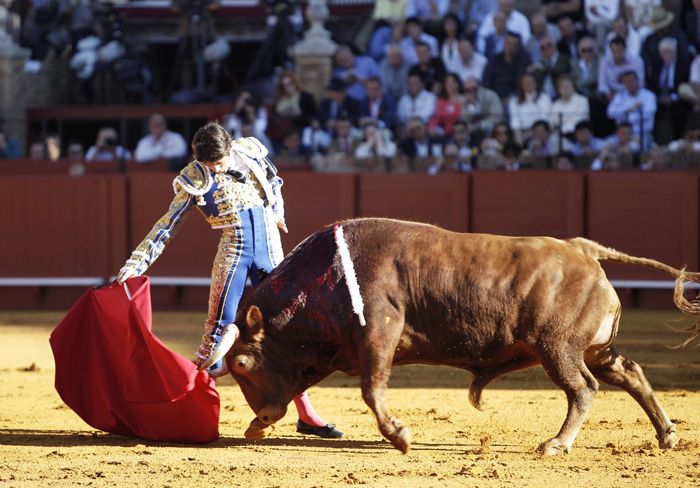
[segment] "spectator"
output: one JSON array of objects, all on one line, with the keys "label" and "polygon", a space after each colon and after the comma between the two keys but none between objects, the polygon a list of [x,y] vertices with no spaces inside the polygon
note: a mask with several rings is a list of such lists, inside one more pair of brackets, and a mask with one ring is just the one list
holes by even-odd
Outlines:
[{"label": "spectator", "polygon": [[387,54],[380,64],[380,76],[385,93],[390,96],[395,100],[399,100],[406,92],[406,88],[409,66],[403,57],[403,52],[398,44],[394,43],[387,46]]},{"label": "spectator", "polygon": [[187,154],[187,144],[184,138],[180,134],[167,130],[167,124],[164,116],[156,113],[151,116],[148,123],[149,130],[149,134],[143,137],[138,143],[134,155],[136,162],[143,163],[163,159],[172,160],[176,160],[185,158]]},{"label": "spectator", "polygon": [[550,116],[552,105],[551,97],[540,90],[533,75],[526,73],[519,78],[517,94],[510,97],[508,104],[508,110],[510,117],[510,125],[516,134],[518,141],[524,141],[530,134],[530,129],[536,121],[544,117],[548,119]]},{"label": "spectator", "polygon": [[117,131],[111,127],[102,127],[99,131],[94,145],[90,147],[85,155],[85,161],[106,161],[129,160],[133,157],[129,151],[119,144]]},{"label": "spectator", "polygon": [[525,152],[531,159],[534,165],[543,166],[544,162],[549,160],[560,152],[559,147],[560,140],[557,134],[552,132],[550,124],[544,120],[538,120],[532,126],[530,131],[531,135],[529,139],[525,142]]},{"label": "spectator", "polygon": [[360,104],[360,112],[362,117],[370,117],[376,121],[380,122],[381,127],[393,130],[396,123],[397,112],[396,100],[390,95],[384,93],[381,81],[378,77],[370,77],[366,83],[367,96]]},{"label": "spectator", "polygon": [[393,29],[392,24],[402,23],[405,17],[405,13],[407,0],[377,0],[374,4],[374,9],[370,20],[373,25],[366,53],[378,62],[385,58],[387,46],[391,43]]},{"label": "spectator", "polygon": [[[611,25],[615,30],[614,23],[615,19],[624,19],[620,14],[619,1],[599,0],[584,0],[584,11],[588,27],[592,32],[600,45],[607,44],[608,39],[604,41],[606,33],[610,31]],[[627,35],[617,34],[624,38]],[[632,47],[628,41],[628,48]]]},{"label": "spectator", "polygon": [[284,167],[287,164],[304,164],[308,162],[308,155],[304,150],[304,148],[301,143],[301,139],[299,131],[295,128],[289,128],[282,138],[281,144],[278,147],[276,152],[277,162],[280,167]]},{"label": "spectator", "polygon": [[71,141],[68,145],[66,153],[66,159],[70,162],[78,163],[82,163],[86,158],[84,148],[81,142],[75,141]]},{"label": "spectator", "polygon": [[679,96],[684,100],[693,106],[693,113],[700,112],[700,54],[695,56],[695,57],[690,67],[689,79],[687,83],[681,83],[678,89]]},{"label": "spectator", "polygon": [[509,31],[504,47],[504,51],[496,56],[488,62],[484,70],[482,84],[486,87],[496,92],[504,100],[516,91],[517,81],[531,63],[529,56],[521,47],[519,35]]},{"label": "spectator", "polygon": [[672,141],[681,137],[684,131],[688,108],[686,102],[681,99],[678,92],[680,84],[686,82],[689,78],[689,66],[685,58],[677,56],[677,41],[671,37],[666,37],[659,42],[660,63],[655,64],[649,71],[651,76],[647,81],[647,86],[657,97],[657,107],[655,125],[656,142],[665,145]]},{"label": "spectator", "polygon": [[639,169],[643,171],[650,171],[667,169],[669,165],[668,157],[669,155],[665,147],[659,146],[654,146],[646,155],[645,159],[640,163]]},{"label": "spectator", "polygon": [[32,2],[21,28],[21,44],[31,49],[30,60],[24,68],[30,72],[38,72],[41,67],[41,63],[52,49],[59,53],[64,50],[70,41],[68,34],[61,26],[70,8],[70,2],[66,0],[45,0],[38,2]]},{"label": "spectator", "polygon": [[635,139],[633,133],[632,125],[627,122],[621,122],[617,127],[614,135],[609,138],[598,156],[591,164],[591,170],[614,169],[620,169],[624,167],[633,167],[639,156],[640,149],[640,145]]},{"label": "spectator", "polygon": [[487,61],[485,56],[474,49],[472,42],[466,38],[461,38],[458,43],[458,50],[459,58],[453,67],[447,71],[456,73],[463,82],[469,78],[476,78],[481,81]]},{"label": "spectator", "polygon": [[[527,43],[531,35],[530,26],[527,18],[521,13],[514,9],[514,0],[498,0],[498,12],[502,12],[505,16],[506,22],[506,27],[508,31],[517,33],[523,45]],[[489,34],[495,31],[494,19],[495,13],[487,16],[479,28],[477,40],[477,49],[484,54],[485,51],[485,41]]]},{"label": "spectator", "polygon": [[662,0],[623,0],[625,16],[633,27],[639,34],[641,38],[646,37],[652,30],[649,26],[655,9],[662,6]]},{"label": "spectator", "polygon": [[359,130],[354,126],[351,120],[347,117],[341,117],[336,122],[336,129],[328,150],[328,155],[335,155],[340,154],[343,156],[353,156],[359,140],[360,136]]},{"label": "spectator", "polygon": [[541,58],[539,62],[533,64],[529,69],[537,81],[543,92],[548,94],[552,98],[556,96],[555,82],[561,75],[569,73],[571,68],[571,64],[570,57],[555,50],[554,41],[544,36],[540,42]]},{"label": "spectator", "polygon": [[473,36],[486,19],[497,11],[499,7],[498,3],[492,0],[457,0],[457,12],[465,14],[463,20],[467,26],[466,31],[468,35]]},{"label": "spectator", "polygon": [[435,175],[441,173],[464,173],[472,170],[470,154],[466,155],[461,152],[456,141],[448,140],[443,144],[442,155],[436,159],[436,162],[429,166],[427,171],[429,175]]},{"label": "spectator", "polygon": [[244,126],[251,126],[251,132],[249,135],[258,138],[269,150],[273,147],[267,135],[268,125],[268,114],[267,110],[256,103],[252,94],[246,90],[242,90],[236,99],[232,108],[232,113],[224,117],[224,126],[231,134],[234,139],[243,138]]},{"label": "spectator", "polygon": [[406,128],[406,136],[400,142],[400,151],[412,160],[416,158],[440,157],[441,153],[441,145],[429,137],[425,122],[419,117],[412,117],[407,121]]},{"label": "spectator", "polygon": [[694,48],[696,53],[700,52],[700,0],[692,0],[693,9],[686,14],[686,23],[685,32],[688,38],[690,45]]},{"label": "spectator", "polygon": [[502,152],[502,163],[496,168],[498,169],[508,171],[518,171],[521,166],[520,158],[522,154],[522,146],[518,142],[510,141],[504,145]]},{"label": "spectator", "polygon": [[575,85],[576,91],[588,97],[592,97],[598,93],[599,58],[595,46],[594,39],[589,36],[584,36],[579,41],[578,49],[579,53],[578,59],[572,59],[572,66],[571,75]]},{"label": "spectator", "polygon": [[[322,128],[320,123],[316,120],[312,120],[311,124],[303,129],[301,136],[301,143],[303,151],[306,154],[311,158],[312,164],[314,156],[326,154],[331,144],[332,140],[331,136]],[[338,121],[336,121],[336,131],[337,129],[337,125]]]},{"label": "spectator", "polygon": [[36,140],[31,143],[29,150],[29,159],[33,161],[43,161],[47,160],[45,144],[41,140]]},{"label": "spectator", "polygon": [[333,76],[340,78],[345,82],[347,94],[357,100],[361,100],[366,97],[365,81],[369,78],[375,76],[379,76],[379,67],[374,59],[368,56],[355,56],[349,46],[344,45],[337,49],[334,57],[335,65]]},{"label": "spectator", "polygon": [[46,136],[44,144],[45,146],[45,157],[51,162],[55,162],[62,158],[62,146],[60,137],[56,134],[50,134]]},{"label": "spectator", "polygon": [[440,56],[447,72],[455,72],[455,67],[459,64],[460,58],[458,47],[459,41],[462,35],[462,27],[461,22],[455,14],[448,14],[443,19],[442,24],[443,36],[440,49]]},{"label": "spectator", "polygon": [[620,16],[615,19],[612,24],[612,30],[608,32],[605,38],[606,54],[611,54],[610,41],[616,37],[619,37],[625,40],[627,53],[634,56],[640,56],[641,44],[642,40],[637,31],[631,26],[627,22],[624,18]]},{"label": "spectator", "polygon": [[360,116],[360,103],[355,99],[346,95],[345,90],[346,86],[343,80],[338,78],[332,78],[327,88],[327,97],[321,101],[320,108],[319,119],[321,126],[327,130],[331,134],[335,127],[335,122],[341,115],[350,119],[355,126]]},{"label": "spectator", "polygon": [[506,14],[501,11],[497,11],[493,17],[494,30],[487,35],[483,40],[483,46],[482,51],[484,56],[489,60],[493,59],[498,54],[503,52],[506,37],[508,32],[506,24]]},{"label": "spectator", "polygon": [[663,7],[655,7],[649,25],[654,31],[644,39],[641,50],[641,55],[646,70],[647,78],[651,76],[652,67],[657,65],[661,62],[658,44],[662,38],[669,37],[674,38],[677,42],[677,49],[678,57],[689,62],[689,47],[688,40],[684,32],[677,27],[673,27],[674,14],[665,10]]},{"label": "spectator", "polygon": [[4,129],[4,124],[0,120],[0,159],[10,159],[19,158],[21,155],[21,148],[19,142],[15,139],[8,136]]},{"label": "spectator", "polygon": [[548,38],[557,43],[561,36],[558,28],[551,24],[547,23],[545,15],[542,12],[538,11],[531,15],[530,20],[532,31],[532,35],[525,45],[525,49],[535,63],[539,61],[541,56],[540,47],[540,43],[543,38]]},{"label": "spectator", "polygon": [[583,0],[540,0],[540,9],[546,16],[548,22],[555,24],[559,22],[563,18],[568,18],[575,22],[579,22],[583,20],[583,15],[584,11],[583,6]]},{"label": "spectator", "polygon": [[463,82],[464,100],[464,106],[461,112],[463,117],[473,129],[480,131],[485,134],[490,133],[495,125],[499,122],[503,121],[505,112],[503,104],[497,93],[480,85],[480,81],[476,78],[468,78]]},{"label": "spectator", "polygon": [[354,156],[359,159],[384,158],[393,158],[396,153],[396,146],[391,139],[391,133],[387,130],[380,128],[375,120],[371,118],[364,118],[361,123],[361,139],[354,152]]},{"label": "spectator", "polygon": [[638,76],[635,71],[629,71],[621,75],[621,82],[624,88],[615,94],[607,109],[608,116],[619,123],[626,122],[631,123],[632,131],[642,148],[646,150],[651,147],[654,124],[654,117],[656,110],[656,98],[652,92],[640,86]]},{"label": "spectator", "polygon": [[407,89],[407,93],[400,98],[397,113],[399,122],[406,124],[412,117],[419,117],[425,124],[431,118],[435,111],[436,105],[436,96],[425,89],[423,81],[420,75],[416,73],[410,73],[408,76]]},{"label": "spectator", "polygon": [[558,97],[553,103],[551,111],[551,124],[563,134],[567,136],[572,136],[576,126],[579,122],[590,118],[590,113],[589,102],[587,98],[575,92],[573,81],[569,75],[564,74],[557,79]]},{"label": "spectator", "polygon": [[574,135],[574,142],[571,149],[572,154],[577,157],[596,157],[605,145],[605,141],[594,136],[591,127],[591,123],[587,119],[576,124]]},{"label": "spectator", "polygon": [[425,43],[430,47],[431,55],[436,57],[440,55],[437,39],[434,37],[424,32],[422,22],[416,17],[411,17],[406,19],[405,24],[405,36],[399,40],[405,62],[410,66],[412,66],[418,63],[416,48],[419,42]]},{"label": "spectator", "polygon": [[422,79],[427,89],[437,94],[441,87],[446,71],[441,58],[431,56],[430,48],[426,43],[420,42],[416,44],[416,51],[418,59],[418,63],[409,69],[409,74],[418,74]]},{"label": "spectator", "polygon": [[700,159],[700,126],[695,119],[692,123],[688,124],[682,139],[675,140],[668,145],[668,149],[673,155],[675,164],[679,167],[689,167],[687,166],[697,167],[697,164]]},{"label": "spectator", "polygon": [[514,134],[512,130],[506,122],[498,122],[493,128],[489,136],[482,140],[480,146],[480,152],[479,169],[492,169],[503,166],[503,149],[509,144],[515,141]]},{"label": "spectator", "polygon": [[[311,122],[309,121],[317,115],[316,102],[311,94],[303,89],[297,74],[292,71],[285,71],[279,77],[269,121],[268,134],[274,142],[278,142],[281,136],[292,127],[300,130]],[[244,104],[248,105],[253,100],[246,98]]]},{"label": "spectator", "polygon": [[640,57],[628,54],[626,51],[626,44],[625,40],[619,37],[614,37],[609,44],[611,54],[604,56],[600,63],[598,77],[598,91],[603,94],[609,99],[623,88],[620,82],[621,74],[631,70],[636,72],[639,80],[643,83],[644,77],[644,65]]},{"label": "spectator", "polygon": [[437,100],[436,110],[430,119],[428,125],[429,132],[432,137],[452,136],[453,132],[453,124],[460,118],[462,109],[464,102],[462,83],[458,76],[453,73],[451,73],[446,76],[440,96]]},{"label": "spectator", "polygon": [[450,0],[407,0],[405,15],[407,18],[414,17],[418,17],[423,23],[432,22],[437,25],[442,17],[443,17],[448,13],[450,6]]},{"label": "spectator", "polygon": [[573,154],[569,151],[564,151],[555,156],[553,165],[553,169],[558,170],[571,170],[575,169],[574,158]]},{"label": "spectator", "polygon": [[563,16],[558,20],[558,24],[561,36],[557,44],[557,48],[560,53],[568,56],[571,58],[576,58],[578,54],[577,49],[578,41],[585,35],[590,35],[590,33],[582,29],[578,29],[570,16]]},{"label": "spectator", "polygon": [[472,140],[467,122],[463,119],[458,119],[453,125],[453,133],[450,141],[456,144],[460,158],[465,161],[470,161],[473,153],[476,146]]}]

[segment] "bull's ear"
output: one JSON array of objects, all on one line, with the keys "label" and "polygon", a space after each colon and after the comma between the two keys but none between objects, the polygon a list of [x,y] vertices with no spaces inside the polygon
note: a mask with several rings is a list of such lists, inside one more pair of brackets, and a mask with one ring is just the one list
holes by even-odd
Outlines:
[{"label": "bull's ear", "polygon": [[246,324],[249,331],[251,337],[261,338],[263,331],[264,319],[261,311],[256,305],[251,305],[248,309],[246,313]]}]

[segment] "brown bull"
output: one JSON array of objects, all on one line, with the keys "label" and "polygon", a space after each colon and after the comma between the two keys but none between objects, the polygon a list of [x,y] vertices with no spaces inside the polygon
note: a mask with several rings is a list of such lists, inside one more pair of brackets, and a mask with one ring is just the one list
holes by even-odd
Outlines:
[{"label": "brown bull", "polygon": [[[653,423],[660,448],[673,448],[678,442],[675,427],[659,403],[640,366],[620,355],[612,344],[617,331],[621,305],[599,262],[606,260],[651,267],[671,274],[676,280],[674,300],[679,310],[692,315],[700,313],[700,305],[683,297],[684,280],[700,281],[699,274],[684,272],[654,260],[629,256],[582,238],[563,240],[545,237],[508,237],[479,234],[460,234],[427,225],[386,219],[360,219],[341,222],[365,311],[353,310],[349,290],[352,278],[340,259],[333,226],[323,229],[305,240],[242,302],[237,319],[241,335],[227,355],[227,364],[257,416],[246,434],[262,434],[262,429],[282,418],[291,399],[336,370],[361,377],[362,397],[376,416],[381,433],[404,454],[410,448],[410,431],[392,414],[384,398],[392,364],[442,364],[469,370],[475,375],[469,390],[470,403],[480,410],[483,387],[505,373],[541,364],[554,383],[566,392],[569,412],[558,434],[538,446],[545,456],[569,452],[601,381],[624,388],[639,403]],[[700,334],[695,324],[691,339]],[[363,314],[367,325],[359,324]]]}]

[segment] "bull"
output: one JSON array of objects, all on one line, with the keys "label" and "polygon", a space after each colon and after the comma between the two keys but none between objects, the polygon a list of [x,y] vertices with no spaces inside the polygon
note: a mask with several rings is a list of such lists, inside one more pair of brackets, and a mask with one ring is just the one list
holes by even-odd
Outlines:
[{"label": "bull", "polygon": [[[663,409],[639,365],[621,355],[613,345],[622,306],[599,262],[612,261],[655,268],[675,277],[674,303],[684,314],[700,314],[700,299],[690,300],[683,295],[685,281],[700,282],[700,273],[685,272],[652,259],[630,256],[583,238],[517,237],[455,233],[425,224],[373,218],[350,220],[322,229],[297,246],[271,274],[243,299],[237,315],[240,336],[226,355],[227,365],[256,416],[245,435],[264,437],[264,429],[283,418],[289,401],[336,370],[360,376],[362,397],[375,415],[382,435],[404,454],[410,449],[411,433],[391,412],[384,397],[392,365],[419,364],[447,365],[470,371],[474,375],[468,391],[471,405],[482,410],[482,389],[500,375],[541,364],[552,381],[567,394],[568,412],[557,435],[540,444],[537,450],[545,456],[569,453],[601,381],[625,389],[639,404],[652,422],[660,448],[672,448],[679,442],[675,427]],[[700,324],[690,327],[689,341],[700,335]]]}]

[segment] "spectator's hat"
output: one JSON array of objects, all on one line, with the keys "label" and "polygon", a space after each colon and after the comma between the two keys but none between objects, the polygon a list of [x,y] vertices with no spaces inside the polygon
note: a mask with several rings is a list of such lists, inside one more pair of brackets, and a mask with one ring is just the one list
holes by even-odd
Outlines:
[{"label": "spectator's hat", "polygon": [[329,83],[326,88],[330,91],[340,92],[346,90],[346,84],[342,78],[336,77],[332,77]]},{"label": "spectator's hat", "polygon": [[654,30],[659,30],[664,28],[668,26],[673,22],[674,18],[674,14],[666,10],[661,6],[658,6],[653,9],[652,15],[648,23],[649,27]]}]

